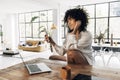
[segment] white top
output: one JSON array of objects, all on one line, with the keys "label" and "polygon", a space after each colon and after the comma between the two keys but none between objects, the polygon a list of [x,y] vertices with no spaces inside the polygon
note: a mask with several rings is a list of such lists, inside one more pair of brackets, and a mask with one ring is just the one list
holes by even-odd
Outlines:
[{"label": "white top", "polygon": [[90,65],[92,65],[93,58],[92,55],[92,46],[91,48],[92,42],[92,37],[90,32],[88,31],[83,32],[83,30],[80,34],[79,38],[78,39],[77,41],[76,38],[74,34],[72,34],[68,33],[66,36],[65,42],[64,42],[63,46],[61,46],[55,45],[54,47],[56,51],[59,55],[64,55],[68,49],[76,49],[82,52],[83,54],[86,58]]}]

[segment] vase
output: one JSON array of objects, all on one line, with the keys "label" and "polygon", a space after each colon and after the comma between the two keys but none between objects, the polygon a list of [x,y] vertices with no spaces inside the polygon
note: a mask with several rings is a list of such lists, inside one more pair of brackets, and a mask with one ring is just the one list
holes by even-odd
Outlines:
[{"label": "vase", "polygon": [[98,45],[101,45],[102,44],[102,40],[100,39],[98,39]]}]

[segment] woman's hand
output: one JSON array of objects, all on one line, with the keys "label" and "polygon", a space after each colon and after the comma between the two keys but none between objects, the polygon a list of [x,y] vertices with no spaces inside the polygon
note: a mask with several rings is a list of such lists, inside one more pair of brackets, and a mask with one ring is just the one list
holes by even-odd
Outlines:
[{"label": "woman's hand", "polygon": [[52,38],[47,35],[45,35],[45,41],[46,41],[54,46],[55,44],[55,43]]},{"label": "woman's hand", "polygon": [[45,35],[45,41],[49,43],[49,39],[48,35]]},{"label": "woman's hand", "polygon": [[81,22],[82,21],[76,21],[76,24],[72,33],[75,34],[77,33],[79,26],[80,28]]}]

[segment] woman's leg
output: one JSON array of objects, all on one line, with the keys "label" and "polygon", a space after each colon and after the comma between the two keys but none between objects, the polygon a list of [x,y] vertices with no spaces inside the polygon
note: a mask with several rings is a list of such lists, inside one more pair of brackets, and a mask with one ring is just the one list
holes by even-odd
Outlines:
[{"label": "woman's leg", "polygon": [[77,64],[82,64],[89,65],[89,64],[86,58],[85,57],[80,51],[76,50],[71,50],[67,51],[67,59],[68,63]]},{"label": "woman's leg", "polygon": [[66,61],[66,57],[64,56],[56,55],[52,55],[48,58],[52,60],[57,60]]},{"label": "woman's leg", "polygon": [[76,50],[71,50],[67,51],[67,60],[66,59],[66,57],[65,56],[55,55],[51,55],[49,58],[49,59],[54,60],[59,60],[63,61],[68,61],[68,63],[79,64],[83,64],[87,65],[85,64],[89,65],[89,64],[86,58],[85,57],[80,51]]}]

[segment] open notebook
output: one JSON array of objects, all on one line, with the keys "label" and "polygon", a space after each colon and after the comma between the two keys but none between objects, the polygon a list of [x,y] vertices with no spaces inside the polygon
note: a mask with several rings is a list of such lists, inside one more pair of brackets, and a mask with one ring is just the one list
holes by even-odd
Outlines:
[{"label": "open notebook", "polygon": [[28,70],[29,74],[33,74],[47,72],[51,72],[52,71],[45,63],[41,63],[31,64],[26,64],[22,56],[21,55],[20,53],[20,57],[23,63],[26,67]]}]

